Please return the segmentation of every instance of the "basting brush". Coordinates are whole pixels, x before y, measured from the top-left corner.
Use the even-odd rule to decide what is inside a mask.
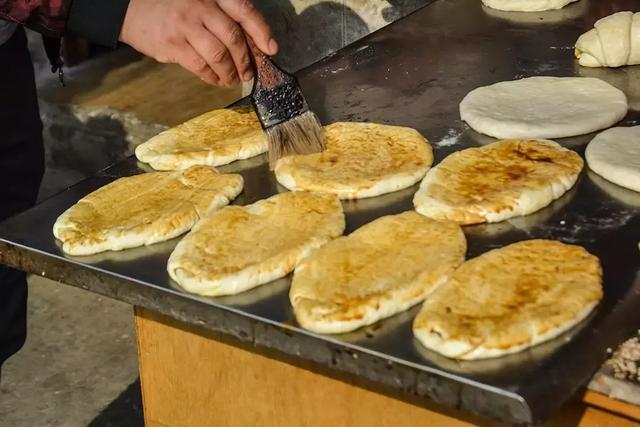
[[[270,166],[273,170],[278,159],[291,154],[309,154],[319,152],[325,149],[324,132],[317,116],[310,109],[295,77],[278,67],[269,57],[259,50],[251,39],[247,36],[248,44],[253,57],[256,74],[251,95],[251,101],[267,137]]]

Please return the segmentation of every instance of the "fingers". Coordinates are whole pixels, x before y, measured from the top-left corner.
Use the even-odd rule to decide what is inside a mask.
[[[223,43],[229,53],[237,71],[237,75],[244,81],[250,80],[253,76],[247,44],[243,30],[238,24],[215,5],[212,6],[217,13],[207,14],[204,18],[204,23],[207,29]]]
[[[209,65],[197,52],[190,44],[185,41],[176,52],[175,59],[169,62],[175,62],[194,74],[207,83],[213,85],[221,85],[220,79],[218,76]]]
[[[225,45],[212,34],[202,25],[193,25],[188,31],[187,36],[187,40],[192,47],[214,73],[218,76],[220,84],[230,87],[235,86],[240,83],[238,73],[230,52]]]
[[[218,0],[218,4],[223,11],[230,17],[241,25],[241,26],[254,41],[260,50],[269,55],[277,54],[278,46],[273,36],[270,28],[263,16],[255,7],[250,0]]]

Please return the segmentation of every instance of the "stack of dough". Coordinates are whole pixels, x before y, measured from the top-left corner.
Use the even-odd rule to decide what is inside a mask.
[[[545,240],[531,240],[517,243],[491,251],[464,263],[444,286],[428,297],[414,322],[414,334],[425,347],[449,357],[461,359],[475,359],[495,357],[516,352],[551,339],[573,327],[587,316],[602,298],[602,273],[599,260],[581,247]]]
[[[335,123],[326,127],[326,150],[316,154],[289,156],[279,160],[275,168],[276,177],[279,183],[293,191],[299,190],[324,192],[338,195],[342,199],[350,199],[371,197],[399,190],[413,185],[423,177],[433,162],[432,150],[427,140],[415,130],[410,128],[367,123]]]
[[[497,222],[516,216],[532,213],[546,206],[561,196],[573,186],[583,166],[583,162],[579,155],[552,141],[542,140],[503,140],[478,148],[471,148],[453,153],[428,172],[414,198],[414,204],[417,211],[434,219],[450,220],[463,224],[473,224],[487,222]]]
[[[528,12],[534,12],[559,9],[578,0],[482,0],[483,4],[488,7],[499,10],[507,11]]]
[[[351,331],[403,311],[418,303],[445,282],[454,269],[464,261],[466,242],[461,228],[455,223],[430,220],[414,212],[406,212],[398,215],[382,217],[360,228],[348,236],[334,240],[315,252],[296,268],[290,293],[290,299],[301,327],[320,333],[341,333]]]
[[[460,105],[460,114],[462,119],[478,132],[501,139],[516,138],[526,139],[557,138],[580,135],[610,127],[625,116],[628,108],[627,99],[624,93],[600,79],[581,77],[546,77],[542,76],[503,82],[475,89],[465,96]]]
[[[297,192],[280,194],[247,206],[229,206],[203,220],[177,245],[168,262],[168,273],[186,291],[209,296],[231,295],[239,293],[282,277],[291,272],[299,262],[313,250],[342,234],[346,225],[340,201],[333,195],[314,193]]]
[[[599,20],[595,23],[594,28],[579,37],[576,43],[575,53],[580,65],[590,67],[618,67],[628,65],[640,64],[640,13],[624,12],[619,12]]]
[[[267,141],[256,114],[251,109],[238,107],[231,109],[219,109],[203,114],[180,125],[163,132],[137,147],[135,151],[136,157],[142,162],[147,163],[156,170],[180,170],[195,165],[206,165],[215,166],[227,164],[236,160],[246,159],[258,155],[267,151]]]
[[[240,175],[218,173],[215,169],[205,166],[195,166],[181,172],[162,172],[148,173],[119,179],[86,196],[60,216],[54,224],[53,233],[63,243],[62,250],[72,255],[88,255],[110,250],[119,250],[161,242],[177,236],[187,231],[201,218],[213,211],[227,204],[242,191],[243,180]]]
[[[640,126],[633,127],[621,127],[610,129],[599,134],[587,145],[585,156],[589,168],[607,180],[625,188],[640,192]]]

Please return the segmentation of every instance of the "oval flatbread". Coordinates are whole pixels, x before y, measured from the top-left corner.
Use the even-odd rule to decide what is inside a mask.
[[[460,117],[476,131],[493,137],[505,139],[511,138],[528,139],[559,138],[585,134],[609,127],[619,121],[626,115],[628,106],[625,94],[609,84],[599,79],[583,77],[532,77],[519,80],[502,82],[472,90],[460,103]]]
[[[341,204],[335,196],[327,194],[296,192],[280,194],[247,206],[228,206],[200,222],[178,245],[170,257],[167,268],[170,275],[181,287],[190,292],[208,296],[233,295],[280,278],[291,272],[299,262],[313,250],[342,234],[346,225]]]
[[[200,218],[230,202],[243,190],[243,180],[241,175],[231,174],[220,174],[213,168],[205,166],[196,166],[180,172],[163,172],[147,173],[118,179],[83,198],[59,217],[53,226],[53,233],[62,243],[63,252],[73,255],[88,255],[110,250],[118,250],[152,244],[171,239],[189,230]]]
[[[415,130],[410,128],[367,123],[335,123],[326,127],[326,151],[316,154],[288,156],[278,161],[275,168],[277,181],[290,190],[314,191],[335,194],[342,199],[350,199],[371,197],[399,190],[413,185],[423,177],[433,162],[432,150],[428,141]]]
[[[583,161],[577,153],[562,147],[553,141],[539,140],[506,140],[493,143],[483,147],[467,149],[453,153],[428,172],[414,198],[415,209],[422,214],[435,219],[449,220],[464,224],[472,224],[501,221],[512,217],[530,214],[548,205],[554,200],[560,197],[574,185],[583,166]]]
[[[534,12],[559,9],[578,0],[482,0],[483,4],[488,7],[499,10],[507,11],[528,12]]]
[[[589,168],[610,182],[635,191],[640,191],[640,126],[633,127],[620,127],[607,130],[597,135],[587,146],[585,156]]]
[[[176,127],[167,130],[159,134],[137,147],[135,151],[136,157],[142,162],[147,163],[156,170],[181,170],[194,165],[206,165],[213,166],[224,165],[237,160],[245,159],[256,156],[267,151],[267,143],[266,138],[255,113],[247,108],[213,110],[194,118]]]
[[[413,325],[415,337],[427,348],[452,358],[463,359],[477,359],[495,357],[516,352],[551,339],[570,329],[586,317],[602,298],[602,273],[599,260],[581,247],[548,240],[531,240],[517,243],[491,251],[466,262],[455,272],[447,283],[427,298]]]
[[[302,327],[318,333],[343,333],[368,325],[403,311],[420,302],[428,295],[444,283],[457,266],[463,262],[466,250],[466,240],[460,227],[456,223],[435,221],[413,212],[406,212],[398,215],[382,217],[365,225],[346,237],[338,238],[316,251],[296,268],[290,293],[290,298],[298,321]]]

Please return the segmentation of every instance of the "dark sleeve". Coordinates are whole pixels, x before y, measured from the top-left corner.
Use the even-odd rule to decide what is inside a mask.
[[[116,47],[121,29],[129,2],[129,0],[73,0],[70,5],[66,29],[69,32],[81,36],[94,43],[110,47]]]
[[[63,34],[65,30],[65,25],[68,15],[69,6],[71,0],[0,0],[0,19],[16,22],[43,34],[53,37],[59,36]]]

